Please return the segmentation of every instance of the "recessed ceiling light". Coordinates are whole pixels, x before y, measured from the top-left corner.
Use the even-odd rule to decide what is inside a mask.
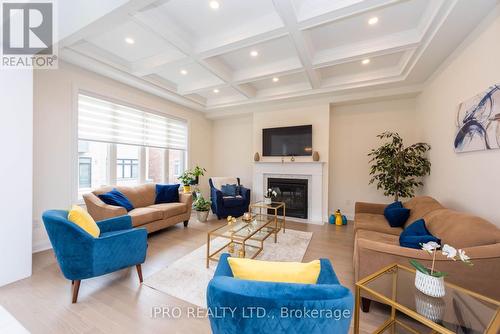
[[[378,17],[373,17],[369,19],[368,22],[370,25],[374,25],[378,23],[379,20]]]
[[[213,89],[213,93],[218,94],[219,93],[219,89],[215,88],[217,89]]]
[[[180,73],[183,75],[187,75],[188,72],[186,71],[188,70],[182,69],[181,68]]]
[[[125,40],[126,43],[130,44],[134,44],[135,42],[135,40],[134,39],[130,37],[126,37]]]
[[[258,51],[254,50],[253,49],[250,53],[251,56],[253,57],[257,57],[259,55]]]
[[[366,65],[370,63],[370,59],[364,59],[364,61],[363,59],[361,63],[364,65]]]
[[[209,4],[210,8],[214,9],[215,10],[219,9],[220,5],[221,4],[217,1],[210,1]]]
[[[274,82],[278,82],[279,80],[279,78],[277,77],[273,77],[272,80]]]

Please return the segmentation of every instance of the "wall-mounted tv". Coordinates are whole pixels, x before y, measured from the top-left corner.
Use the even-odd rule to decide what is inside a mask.
[[[301,126],[271,128],[263,129],[263,156],[312,156],[312,125],[303,125]]]

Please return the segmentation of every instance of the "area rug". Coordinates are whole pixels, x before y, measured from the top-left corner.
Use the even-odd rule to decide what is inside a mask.
[[[208,284],[214,273],[217,263],[211,260],[210,268],[206,269],[206,244],[184,256],[167,267],[145,279],[144,285],[163,292],[198,306],[206,308],[206,289]],[[312,232],[305,232],[293,230],[286,230],[286,233],[280,232],[278,236],[278,243],[274,244],[274,239],[271,235],[265,242],[263,252],[257,256],[257,259],[276,261],[280,261],[301,262],[304,256],[313,234]],[[228,240],[220,238],[216,238],[211,244],[211,249],[216,249],[224,244]]]

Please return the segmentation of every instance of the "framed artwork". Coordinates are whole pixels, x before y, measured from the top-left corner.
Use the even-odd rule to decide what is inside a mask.
[[[455,152],[468,152],[472,151],[496,149],[500,148],[500,83],[490,87],[485,91],[460,104],[456,116],[456,125],[457,129],[454,144]]]

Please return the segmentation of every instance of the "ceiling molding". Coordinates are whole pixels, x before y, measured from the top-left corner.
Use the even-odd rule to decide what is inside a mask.
[[[346,0],[325,5],[321,2],[302,0],[301,8],[296,8],[296,0],[272,0],[241,4],[234,2],[222,2],[218,14],[210,9],[207,0],[132,0],[63,40],[60,45],[62,59],[194,109],[211,114],[217,110],[290,99],[322,96],[329,93],[334,94],[348,90],[376,90],[385,85],[394,84],[406,85],[417,66],[422,82],[436,69],[437,64],[421,65],[420,59],[432,57],[437,47],[433,41],[442,30],[452,33],[454,25],[462,25],[460,31],[465,39],[463,23],[471,29],[480,22],[479,14],[464,22],[452,14],[459,0]],[[461,10],[468,6],[484,16],[495,6],[495,0],[475,0],[474,3],[460,2]],[[134,45],[124,45],[124,38],[127,34],[140,36]],[[381,17],[378,25],[371,27],[366,23],[371,14]],[[258,57],[250,57],[250,51],[259,51]],[[370,65],[361,65],[363,59],[371,59]],[[226,25],[236,20],[239,24],[233,27]],[[453,52],[453,45],[448,45],[448,53]]]

